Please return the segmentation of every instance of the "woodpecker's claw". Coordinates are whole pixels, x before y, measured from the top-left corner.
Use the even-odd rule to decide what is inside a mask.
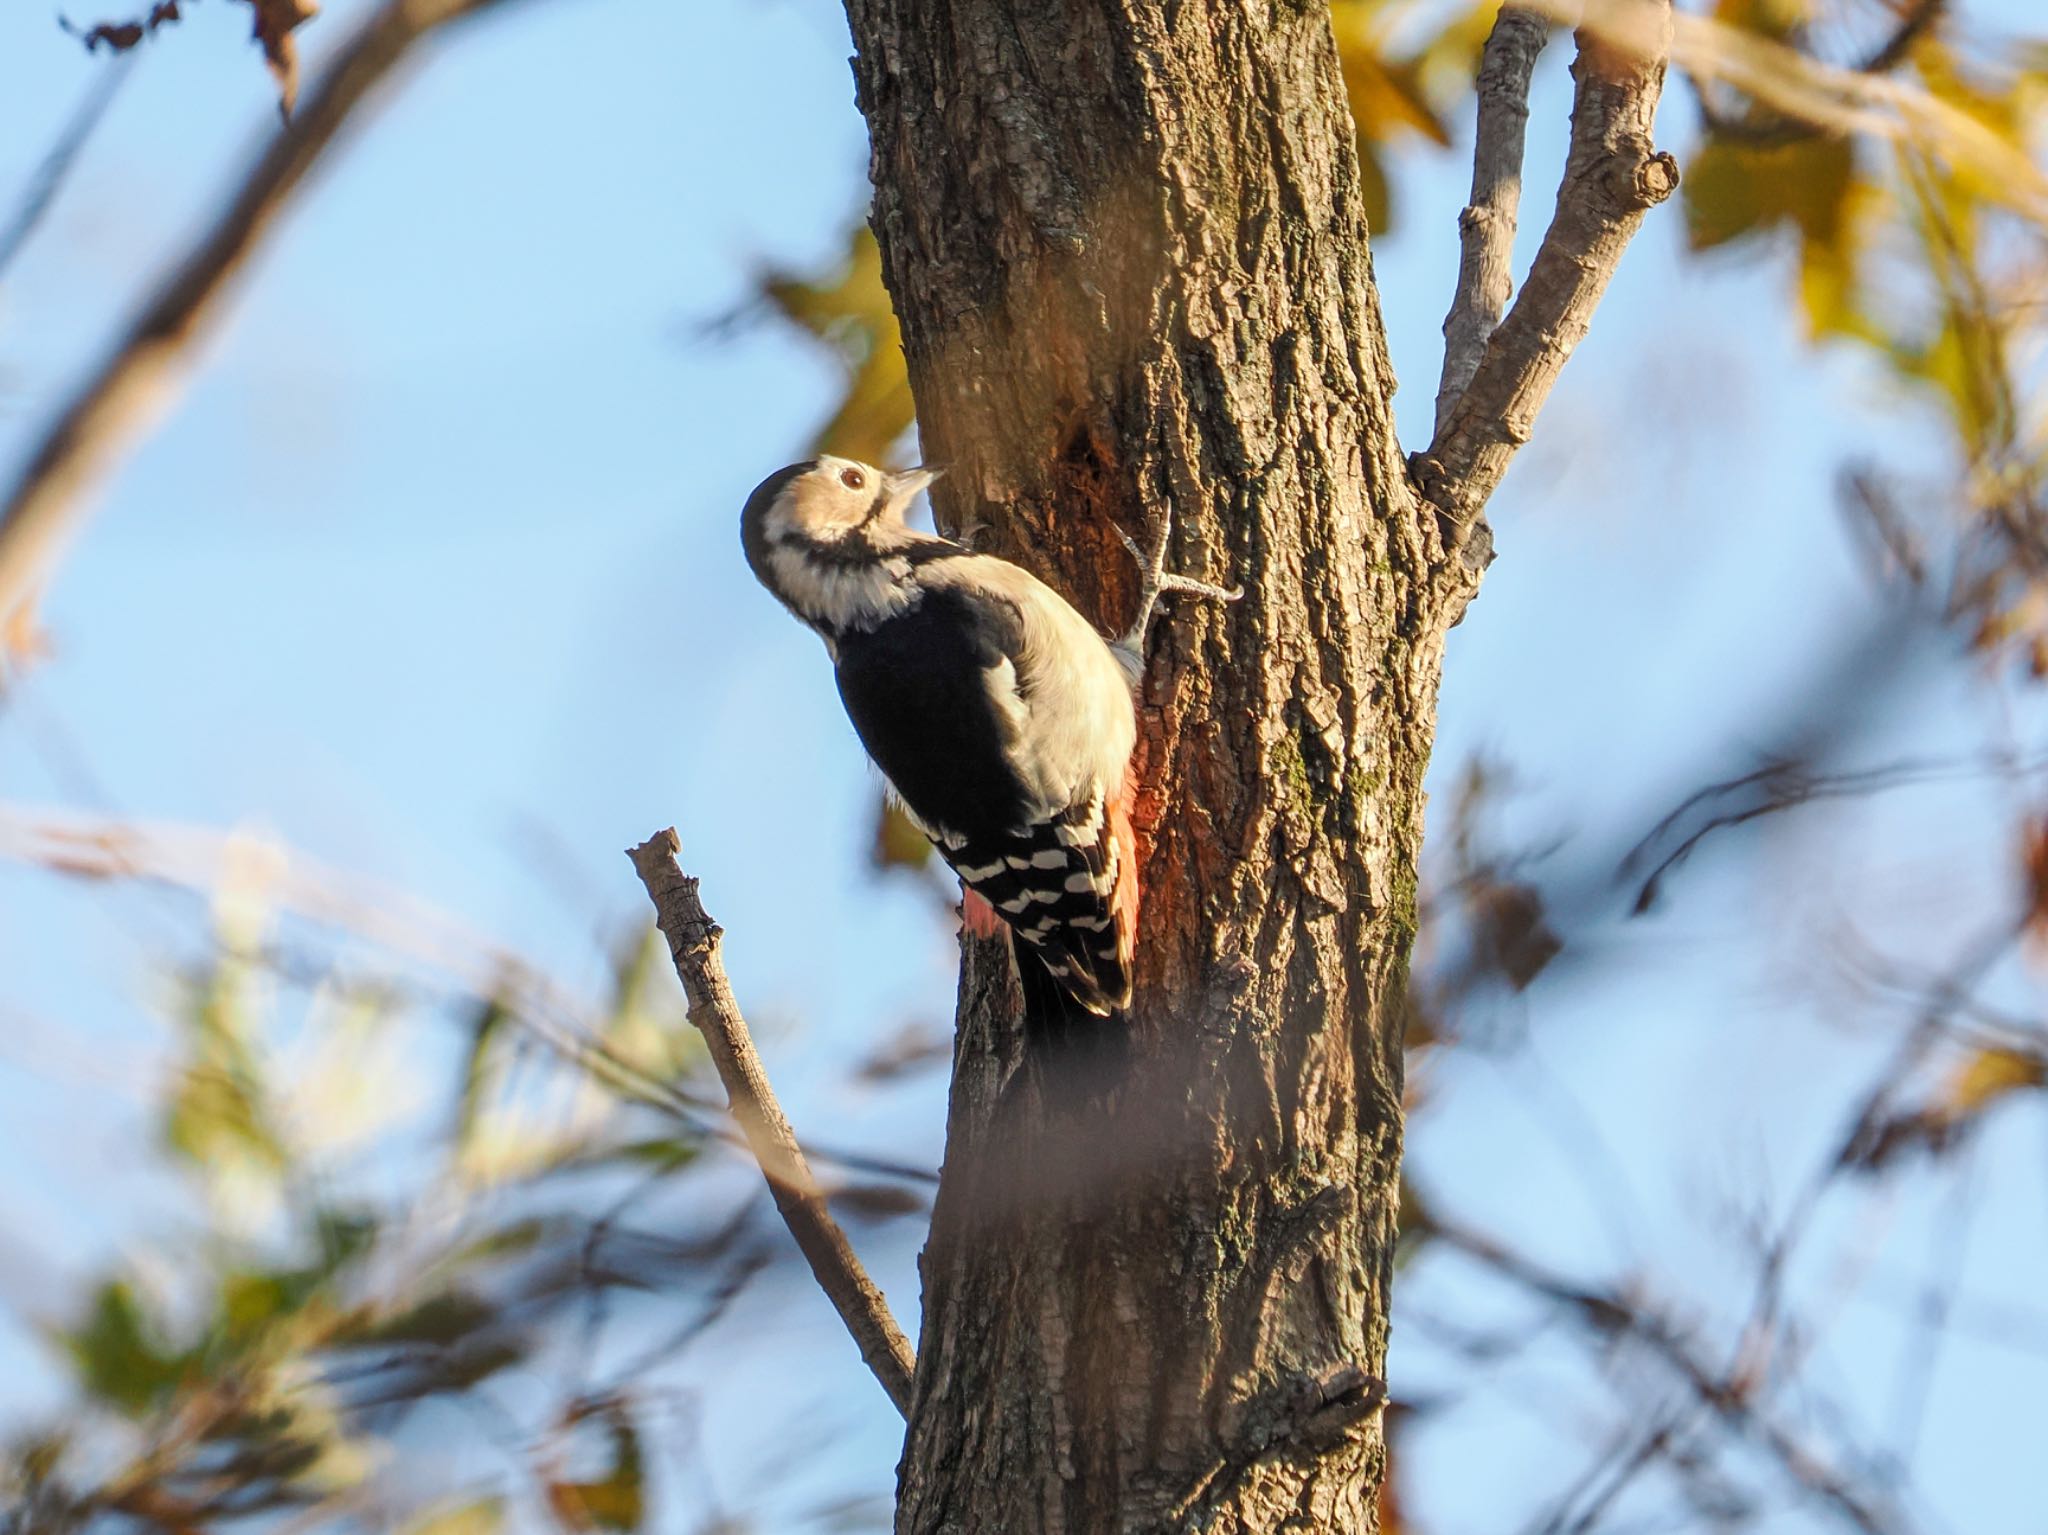
[[[1132,626],[1115,642],[1118,647],[1132,651],[1141,658],[1161,597],[1173,591],[1225,602],[1239,601],[1245,594],[1241,585],[1228,588],[1165,570],[1165,561],[1171,533],[1171,516],[1162,516],[1150,527],[1151,547],[1143,547],[1120,525],[1112,524],[1114,531],[1129,552],[1137,569],[1140,584],[1138,610]]]

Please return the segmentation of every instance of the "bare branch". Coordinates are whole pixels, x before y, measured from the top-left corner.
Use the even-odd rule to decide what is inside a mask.
[[[1773,1414],[1763,1396],[1769,1380],[1760,1372],[1718,1368],[1705,1357],[1705,1349],[1679,1320],[1652,1304],[1647,1296],[1587,1285],[1550,1270],[1488,1236],[1431,1211],[1416,1226],[1501,1277],[1564,1309],[1600,1339],[1629,1338],[1664,1363],[1701,1407],[1770,1455],[1786,1478],[1847,1528],[1865,1535],[1907,1535],[1916,1525],[1859,1467],[1840,1467]]]
[[[899,1410],[908,1416],[914,1367],[912,1350],[827,1207],[771,1087],[725,976],[720,955],[721,928],[703,910],[697,880],[684,874],[678,862],[679,840],[671,827],[628,852],[652,902],[688,999],[690,1020],[702,1033],[729,1099],[731,1110],[764,1174],[777,1207],[820,1284],[860,1348],[862,1356]]]
[[[1530,83],[1534,65],[1547,38],[1548,24],[1539,14],[1516,4],[1504,4],[1484,46],[1477,76],[1477,120],[1471,200],[1459,218],[1461,259],[1454,299],[1442,327],[1446,345],[1436,405],[1436,431],[1441,436],[1458,400],[1468,386],[1512,292],[1512,259],[1521,182]]]
[[[235,278],[289,200],[353,114],[418,42],[440,27],[495,5],[499,0],[387,0],[342,48],[301,110],[250,165],[228,205],[176,265],[157,293],[46,432],[0,508],[0,623],[16,610],[85,510],[87,495],[164,406],[196,339],[212,321]]]
[[[1590,318],[1645,210],[1668,197],[1679,181],[1676,160],[1654,149],[1651,134],[1672,33],[1669,0],[1623,0],[1603,10],[1598,32],[1586,24],[1578,29],[1571,144],[1552,222],[1512,309],[1488,342],[1469,385],[1416,468],[1421,490],[1443,518],[1448,556],[1465,556],[1466,573],[1458,578],[1468,587],[1489,553],[1481,514],[1516,449],[1524,442],[1566,359],[1587,331]]]

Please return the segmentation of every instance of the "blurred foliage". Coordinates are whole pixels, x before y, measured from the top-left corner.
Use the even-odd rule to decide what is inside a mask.
[[[2015,190],[1923,136],[1858,134],[1840,123],[1799,120],[1719,86],[1699,85],[1706,133],[1688,161],[1683,187],[1692,248],[1784,250],[1796,274],[1792,299],[1811,339],[1851,347],[1940,414],[1960,469],[1954,487],[1914,496],[1908,508],[1864,478],[1855,482],[1851,503],[1925,580],[1943,571],[1947,609],[1981,650],[2018,654],[2038,676],[2048,671],[2048,426],[2036,388],[2016,370],[2048,340],[2041,298],[2048,290],[2048,229],[2014,200]],[[1829,7],[1789,0],[1717,0],[1716,18],[1819,60],[1850,58],[1850,68],[1882,74],[1948,108],[2024,161],[2048,133],[2048,59],[2037,44],[1992,53],[1974,47],[1939,0]]]
[[[1397,201],[1387,155],[1415,141],[1448,150],[1454,135],[1446,116],[1469,91],[1471,74],[1493,16],[1490,4],[1463,6],[1414,45],[1398,42],[1418,8],[1368,0],[1338,0],[1332,11],[1349,100],[1356,121],[1367,216],[1375,232],[1393,228]],[[829,268],[808,276],[776,268],[762,272],[757,293],[768,311],[829,346],[846,370],[840,402],[814,436],[809,451],[885,463],[914,423],[914,407],[896,318],[883,280],[878,246],[864,221],[848,231],[844,255]]]
[[[604,997],[569,1049],[523,988],[448,997],[312,954],[266,903],[259,869],[224,882],[204,962],[187,967],[166,1001],[175,1047],[155,1105],[164,1145],[193,1192],[193,1211],[150,1253],[85,1279],[43,1333],[72,1398],[42,1424],[17,1427],[0,1452],[0,1535],[116,1529],[190,1535],[256,1520],[425,1535],[681,1528],[688,1480],[659,1475],[677,1442],[661,1372],[787,1244],[754,1196],[722,1182],[697,1097],[702,1058],[680,1015],[659,937],[635,930],[610,955]],[[1691,82],[1703,124],[1682,181],[1688,243],[1698,255],[1743,254],[1783,268],[1787,309],[1813,343],[1859,359],[1888,395],[1933,413],[1957,472],[1917,486],[1870,462],[1844,475],[1848,504],[1907,583],[1933,591],[1975,650],[2048,671],[2048,434],[2039,361],[2048,340],[2048,233],[2008,187],[1934,140],[1821,114],[1803,118],[1704,77]],[[1452,798],[1444,873],[1425,894],[1408,1006],[1409,1105],[1422,1105],[1441,1048],[1497,1043],[1476,1026],[1486,998],[1511,998],[1584,955],[1584,911],[1536,874],[1551,848],[1510,848],[1492,815],[1514,784],[1500,767],[1475,763]],[[2023,156],[2048,133],[2048,45],[1984,46],[1931,0],[1713,0],[1712,19],[1791,55],[1919,91]],[[1462,178],[1471,78],[1494,6],[1334,0],[1332,13],[1374,234],[1398,230],[1405,155],[1430,156],[1429,174]],[[1922,985],[1927,1023],[1870,1094],[1828,1171],[1870,1176],[1953,1154],[2001,1110],[2048,1095],[2048,1055],[2031,1020],[1987,1016],[1946,976]],[[872,234],[857,226],[825,273],[763,272],[759,305],[827,348],[845,370],[841,395],[812,450],[887,461],[915,426],[901,343]],[[1629,1308],[1639,1297],[1569,1290],[1454,1229],[1410,1189],[1400,1212],[1403,1274],[1456,1239],[1492,1268],[1567,1310],[1610,1352],[1631,1328],[1672,1354],[1679,1331]],[[1881,788],[1789,758],[1694,796],[1696,830],[1673,824],[1637,907],[1702,838],[1829,796]],[[2000,943],[2048,944],[2048,832],[2033,820],[2023,835],[2021,917]],[[293,84],[292,33],[315,9],[303,0],[249,0],[287,108]],[[949,1058],[947,1031],[910,1029],[878,1046],[861,1079],[885,1083]],[[876,868],[935,872],[923,837],[883,804],[869,846]],[[923,1212],[918,1188],[871,1180],[834,1190],[841,1211],[873,1220]],[[1726,1415],[1772,1379],[1730,1366],[1727,1378],[1680,1375],[1702,1403]],[[180,13],[170,0],[135,20],[77,29],[89,47],[128,49]],[[444,1084],[422,1083],[414,1040],[429,1021],[450,1037]],[[0,667],[32,659],[43,640],[25,613],[0,639]],[[1430,1404],[1399,1401],[1388,1416],[1395,1465]],[[496,1471],[449,1478],[451,1439],[496,1459]],[[848,1504],[831,1527],[887,1526],[887,1508]],[[1474,1336],[1459,1345],[1489,1368],[1514,1344]],[[1388,1531],[1412,1527],[1390,1475],[1381,1511]]]
[[[1992,1110],[2014,1096],[2048,1088],[2048,1049],[2009,1045],[1988,1045],[1962,1050],[1934,1083],[1933,1090],[1920,1105],[1866,1114],[1847,1141],[1841,1157],[1842,1166],[1870,1175],[1888,1170],[1905,1153],[1915,1151],[1938,1157],[1949,1153],[1982,1124]]]
[[[788,1245],[754,1179],[708,1156],[719,1121],[692,1106],[714,1086],[654,929],[636,929],[616,947],[604,998],[580,1039],[601,1073],[512,996],[436,1000],[310,951],[311,934],[267,908],[263,859],[235,859],[214,905],[209,954],[168,996],[176,1043],[158,1101],[164,1144],[199,1196],[180,1230],[83,1286],[75,1308],[42,1328],[75,1398],[45,1426],[18,1428],[0,1451],[0,1533],[132,1530],[191,1535],[289,1513],[292,1529],[392,1529],[419,1535],[489,1535],[506,1528],[631,1532],[659,1527],[652,1493],[647,1414],[675,1412],[660,1375]],[[843,1216],[869,1220],[924,1213],[922,1193],[870,1180],[833,1191]],[[377,1046],[428,1023],[451,1035],[445,1098],[417,1091],[418,1036],[391,1053]],[[465,1430],[502,1470],[441,1475]]]
[[[1340,66],[1356,130],[1365,213],[1372,233],[1381,237],[1396,229],[1397,198],[1389,155],[1415,142],[1446,151],[1454,145],[1452,114],[1469,93],[1479,54],[1494,16],[1492,4],[1461,5],[1433,27],[1419,44],[1403,45],[1397,40],[1411,32],[1420,8],[1381,0],[1332,0],[1331,13]]]

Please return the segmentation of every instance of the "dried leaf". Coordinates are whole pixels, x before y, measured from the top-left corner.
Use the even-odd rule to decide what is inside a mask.
[[[590,1481],[551,1481],[546,1488],[549,1504],[558,1518],[570,1529],[632,1531],[640,1529],[645,1513],[642,1455],[639,1436],[625,1403],[614,1400],[587,1411],[572,1410],[569,1422],[595,1415],[606,1424],[609,1449],[609,1467],[601,1477]]]
[[[1476,877],[1467,898],[1467,910],[1475,926],[1475,945],[1480,962],[1501,975],[1514,991],[1523,991],[1562,949],[1563,941],[1548,924],[1543,897],[1534,886],[1520,882]]]
[[[281,115],[288,119],[295,105],[298,86],[298,61],[294,31],[319,13],[318,0],[247,0],[253,13],[252,38],[261,45],[266,62],[277,85]]]
[[[66,18],[59,17],[60,28],[79,39],[91,53],[104,46],[114,53],[127,52],[163,26],[181,20],[179,0],[160,0],[146,16],[124,22],[102,22],[81,29]]]
[[[2023,880],[2022,897],[2024,903],[2022,921],[2027,937],[2037,944],[2048,943],[2048,817],[2038,816],[2029,819],[2021,828],[2020,847]]]
[[[1873,1117],[1855,1127],[1840,1154],[1841,1165],[1871,1174],[1882,1171],[1906,1152],[1917,1150],[1938,1157],[1960,1142],[1998,1104],[2015,1094],[2048,1087],[2048,1057],[2037,1051],[2002,1047],[1990,1047],[1970,1052],[1952,1070],[1932,1099],[1909,1111]]]
[[[1979,1115],[1996,1102],[2014,1093],[2041,1088],[2048,1080],[2048,1060],[2036,1052],[2002,1048],[1988,1048],[1974,1052],[1953,1073],[1938,1106],[1952,1122]]]
[[[318,0],[245,0],[252,10],[252,39],[260,45],[277,87],[281,114],[288,120],[295,105],[298,86],[298,62],[295,30],[319,14]],[[145,17],[119,22],[103,22],[82,28],[61,17],[59,24],[67,32],[79,38],[90,52],[103,46],[116,53],[129,51],[162,27],[182,20],[181,0],[158,0]]]
[[[47,631],[39,625],[36,600],[31,596],[20,603],[0,621],[0,675],[20,673],[39,661],[49,658],[54,653]]]

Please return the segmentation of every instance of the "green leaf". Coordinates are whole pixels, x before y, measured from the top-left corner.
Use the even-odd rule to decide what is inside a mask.
[[[495,1042],[512,1016],[500,999],[493,997],[485,1002],[472,1024],[470,1044],[464,1060],[462,1084],[458,1098],[455,1150],[458,1157],[471,1143],[483,1116],[485,1101],[494,1080],[492,1065]]]
[[[220,1332],[232,1351],[241,1352],[253,1344],[279,1319],[292,1311],[302,1294],[280,1274],[255,1272],[231,1272],[222,1279],[220,1298]]]
[[[405,1344],[452,1346],[489,1325],[497,1316],[496,1308],[477,1294],[453,1287],[398,1313],[367,1323],[340,1341],[352,1346],[379,1346]]]
[[[371,1213],[324,1206],[314,1214],[313,1223],[318,1255],[314,1267],[322,1279],[329,1278],[367,1254],[374,1245],[380,1228],[379,1218]]]
[[[138,1415],[164,1401],[176,1388],[185,1374],[186,1356],[169,1348],[127,1282],[109,1279],[96,1292],[89,1314],[75,1329],[59,1334],[58,1341],[76,1365],[81,1387],[93,1397],[131,1415]]]

